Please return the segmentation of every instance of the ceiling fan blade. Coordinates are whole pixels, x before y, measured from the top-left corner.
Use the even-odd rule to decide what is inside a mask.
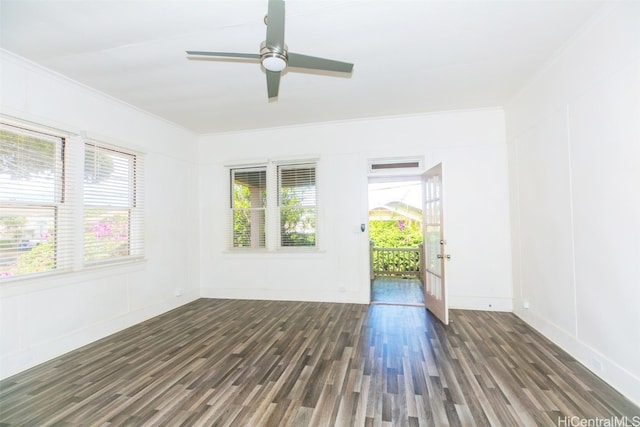
[[[267,18],[267,24],[266,45],[270,47],[275,48],[280,51],[284,51],[285,9],[285,4],[283,0],[269,0]]]
[[[275,72],[266,70],[267,81],[268,97],[271,98],[275,98],[278,96],[281,72]]]
[[[187,54],[197,56],[207,56],[222,57],[237,58],[260,59],[260,55],[258,54],[245,53],[225,52],[219,52],[197,51],[186,51]]]
[[[349,73],[351,73],[353,68],[353,64],[349,63],[304,55],[290,52],[287,54],[288,58],[288,66],[293,67],[331,71]]]

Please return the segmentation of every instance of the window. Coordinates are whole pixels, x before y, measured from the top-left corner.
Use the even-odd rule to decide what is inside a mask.
[[[64,138],[1,124],[0,131],[0,278],[4,278],[35,273],[40,273],[70,267],[70,259],[62,253],[60,241],[63,234],[68,231],[62,210],[63,205],[66,201],[64,193],[64,185],[65,163],[64,159],[65,145]]]
[[[232,194],[231,201],[233,224],[233,247],[264,248],[266,244],[265,233],[265,224],[267,199],[266,176],[266,167],[249,169],[231,169]]]
[[[278,167],[278,202],[280,222],[280,246],[284,247],[301,246],[315,246],[316,240],[316,172],[315,165],[305,164],[301,165],[284,165]]]
[[[89,264],[122,259],[126,257],[141,256],[143,243],[142,220],[139,177],[141,170],[140,160],[135,154],[94,143],[86,143],[84,159],[84,263]]]
[[[231,231],[230,247],[235,248],[259,248],[269,250],[297,247],[316,247],[317,242],[316,229],[317,218],[316,163],[271,163],[254,167],[230,168]]]
[[[143,158],[140,154],[88,141],[81,137],[65,134],[33,125],[15,125],[13,120],[7,120],[10,124],[0,124],[0,280],[64,271],[72,271],[100,263],[117,263],[142,257],[144,246],[143,211]]]

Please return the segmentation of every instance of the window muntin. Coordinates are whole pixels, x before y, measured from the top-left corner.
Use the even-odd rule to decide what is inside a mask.
[[[69,258],[59,256],[59,237],[64,231],[64,222],[60,220],[64,200],[63,189],[63,182],[65,170],[64,147],[65,142],[64,138],[7,125],[0,125],[0,278],[5,278],[45,272],[70,267]]]

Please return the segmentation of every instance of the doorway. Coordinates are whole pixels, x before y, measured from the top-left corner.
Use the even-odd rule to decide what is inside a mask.
[[[422,182],[419,176],[407,177],[370,177],[368,186],[371,283],[371,304],[384,304],[418,306],[425,307],[425,296],[421,273],[422,260],[424,256],[423,241]]]

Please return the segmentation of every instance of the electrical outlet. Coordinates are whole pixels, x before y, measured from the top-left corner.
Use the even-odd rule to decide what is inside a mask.
[[[175,291],[175,296],[178,297],[182,296],[183,294],[183,292],[182,288],[177,288]]]
[[[522,304],[524,309],[529,309],[530,305],[528,300],[524,300]]]

